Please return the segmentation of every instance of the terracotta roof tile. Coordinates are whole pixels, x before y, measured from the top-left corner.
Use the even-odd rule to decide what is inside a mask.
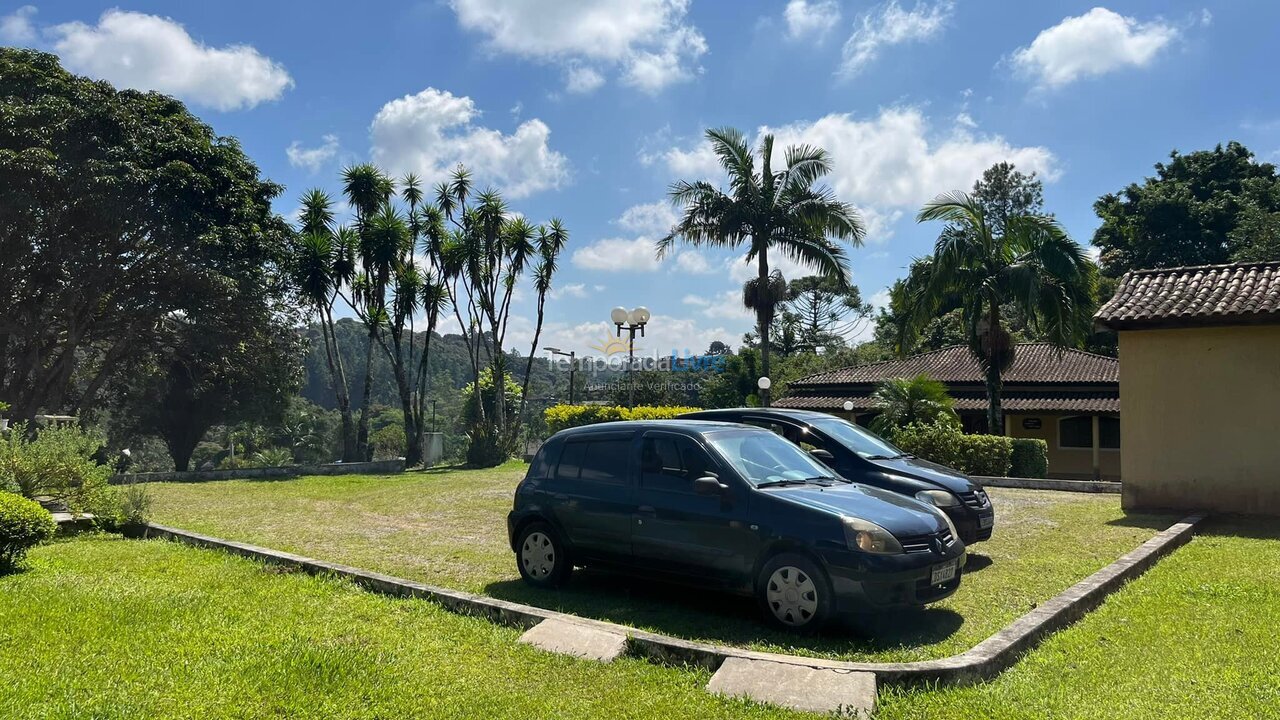
[[[1130,271],[1123,277],[1115,294],[1095,315],[1095,322],[1114,329],[1129,329],[1261,323],[1280,323],[1280,262],[1267,262]]]
[[[1114,393],[1075,394],[1069,393],[1051,393],[1032,397],[1004,397],[1001,404],[1003,409],[1010,412],[1057,412],[1116,413],[1120,412],[1120,400]],[[824,395],[820,396],[792,396],[783,398],[773,403],[775,407],[829,411],[842,411],[844,402],[851,401],[855,411],[867,411],[877,409],[874,401],[868,396],[844,396]],[[974,397],[955,398],[955,409],[962,411],[986,411],[987,399]]]
[[[945,383],[983,382],[984,378],[979,365],[965,346],[954,346],[907,358],[844,368],[808,376],[791,383],[790,387],[798,391],[821,392],[823,386],[854,383],[876,383],[889,379],[911,377],[923,373]],[[1065,383],[1110,384],[1119,382],[1118,359],[1072,349],[1060,352],[1048,343],[1024,343],[1016,346],[1014,365],[1003,376],[1005,383]]]

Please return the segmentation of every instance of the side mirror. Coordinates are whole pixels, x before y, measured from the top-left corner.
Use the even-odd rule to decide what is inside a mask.
[[[721,483],[717,477],[709,475],[695,479],[693,485],[695,493],[701,495],[716,495],[728,489],[728,486]]]
[[[808,453],[813,457],[827,464],[829,464],[835,460],[833,454],[827,450],[815,448]]]

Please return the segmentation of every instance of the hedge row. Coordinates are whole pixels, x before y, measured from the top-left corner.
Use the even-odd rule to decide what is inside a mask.
[[[1014,443],[1012,438],[989,435],[970,435],[953,428],[935,425],[912,425],[897,431],[892,441],[903,450],[918,457],[958,470],[969,475],[996,476],[1008,476],[1011,465]]]
[[[1011,465],[1008,476],[1026,478],[1046,478],[1048,473],[1048,457],[1046,440],[1027,438],[1012,438],[1012,448]]]
[[[559,404],[545,409],[544,415],[549,431],[554,433],[568,428],[610,421],[670,419],[686,413],[698,411],[700,408],[678,406],[640,406],[632,408],[620,406],[572,405]]]

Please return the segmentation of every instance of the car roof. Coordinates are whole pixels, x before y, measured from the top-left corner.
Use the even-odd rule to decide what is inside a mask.
[[[679,416],[683,418],[699,418],[716,416],[733,417],[740,417],[748,415],[760,417],[769,417],[786,418],[809,421],[837,417],[829,413],[807,410],[780,408],[742,407],[703,410]]]
[[[666,420],[641,420],[605,422],[569,428],[555,434],[559,437],[567,437],[588,434],[625,431],[662,430],[672,430],[695,434],[724,429],[756,429],[733,422],[692,419],[670,419]]]

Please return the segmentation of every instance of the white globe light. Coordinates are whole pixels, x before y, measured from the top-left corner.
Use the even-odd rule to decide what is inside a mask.
[[[770,378],[766,377],[760,377],[758,381],[758,387],[762,390],[768,390],[771,386],[771,382]]]
[[[848,412],[852,411],[854,408],[854,404],[850,401],[845,401],[842,406],[845,411]]]
[[[628,314],[626,309],[622,307],[616,307],[611,310],[610,316],[613,324],[625,324],[628,319]]]
[[[651,316],[650,312],[645,306],[639,306],[632,311],[633,316],[632,321],[637,324],[645,324],[650,320]]]

